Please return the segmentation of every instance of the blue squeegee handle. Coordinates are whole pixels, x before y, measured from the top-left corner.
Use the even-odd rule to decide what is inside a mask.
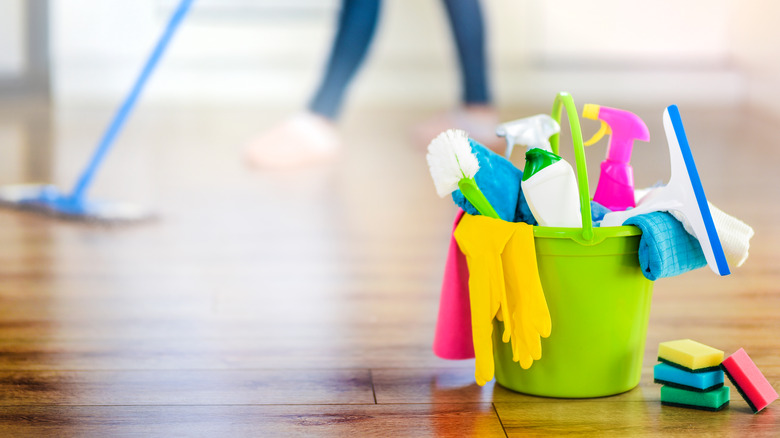
[[[115,114],[113,119],[103,135],[89,163],[78,179],[70,198],[78,200],[83,198],[105,156],[112,146],[117,135],[124,125],[127,119],[147,82],[165,51],[169,43],[186,14],[194,0],[182,0],[170,18],[166,28],[146,62],[140,74],[136,80],[131,90]]]

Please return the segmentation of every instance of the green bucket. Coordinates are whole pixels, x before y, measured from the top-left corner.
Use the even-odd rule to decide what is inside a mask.
[[[637,385],[640,379],[653,284],[642,275],[637,254],[641,233],[638,228],[631,226],[592,228],[587,172],[578,115],[570,94],[560,93],[555,100],[552,116],[560,122],[562,106],[566,108],[570,124],[576,159],[583,228],[534,227],[534,237],[539,273],[552,322],[552,334],[542,341],[542,357],[526,370],[512,360],[511,346],[502,342],[503,323],[494,320],[493,339],[496,383],[511,390],[539,396],[577,398],[608,396],[628,391]],[[558,153],[559,135],[551,137],[553,152]]]

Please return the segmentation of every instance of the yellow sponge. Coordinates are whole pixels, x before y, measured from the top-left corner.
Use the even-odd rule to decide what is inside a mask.
[[[692,372],[705,372],[713,369],[717,369],[723,360],[724,356],[724,352],[689,339],[678,340],[659,343],[658,359],[663,362],[685,369]]]

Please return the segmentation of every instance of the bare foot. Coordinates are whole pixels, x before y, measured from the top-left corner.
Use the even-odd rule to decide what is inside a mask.
[[[330,120],[312,113],[305,112],[296,115],[286,120],[279,125],[251,140],[245,151],[245,158],[252,165],[259,168],[272,169],[287,169],[306,166],[332,160],[337,156],[341,147],[337,130]]]
[[[415,143],[427,146],[433,138],[445,130],[453,128],[465,130],[471,138],[502,155],[506,147],[505,141],[496,135],[495,130],[499,123],[498,114],[492,106],[482,105],[470,105],[440,114],[420,124],[412,130]]]

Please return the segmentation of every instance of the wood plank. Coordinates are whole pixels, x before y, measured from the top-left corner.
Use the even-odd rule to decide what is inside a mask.
[[[483,438],[506,436],[491,404],[453,405],[380,405],[334,406],[311,405],[291,406],[106,406],[83,406],[11,407],[0,409],[0,436],[112,437],[149,436],[184,436],[211,437],[232,436],[305,437],[434,437],[449,436]]]
[[[373,369],[372,373],[377,403],[466,403],[485,402],[508,403],[556,403],[561,399],[540,397],[522,394],[502,387],[493,380],[480,388],[474,381],[473,360],[465,366],[460,368]],[[656,403],[660,402],[660,385],[653,383],[653,372],[651,366],[646,366],[643,370],[639,385],[630,391],[614,396],[590,399],[594,402],[614,402],[618,401]],[[762,366],[759,368],[780,394],[780,366]],[[738,392],[732,387],[730,400],[737,406],[746,406]],[[727,380],[726,385],[731,386]]]
[[[733,406],[718,412],[710,412],[691,409],[663,406],[659,403],[630,402],[625,400],[605,401],[585,400],[560,400],[555,403],[495,403],[496,408],[509,437],[589,435],[610,436],[689,436],[698,435],[723,436],[775,437],[780,429],[780,417],[769,411],[761,415],[754,415],[748,406]]]
[[[366,370],[308,370],[169,370],[141,371],[34,371],[0,372],[0,405],[26,406],[43,405],[208,405],[283,404],[374,404],[374,398],[370,372]]]
[[[338,331],[329,331],[324,335],[340,338],[339,342],[321,341],[322,337],[278,339],[271,331],[254,338],[227,339],[223,338],[201,339],[186,338],[73,340],[0,341],[0,370],[90,370],[203,369],[251,369],[364,368],[430,366],[447,367],[460,365],[434,357],[429,342],[419,340],[419,334],[406,332],[387,332],[398,336],[393,339],[375,339],[376,333],[365,332],[358,335],[343,335]]]

